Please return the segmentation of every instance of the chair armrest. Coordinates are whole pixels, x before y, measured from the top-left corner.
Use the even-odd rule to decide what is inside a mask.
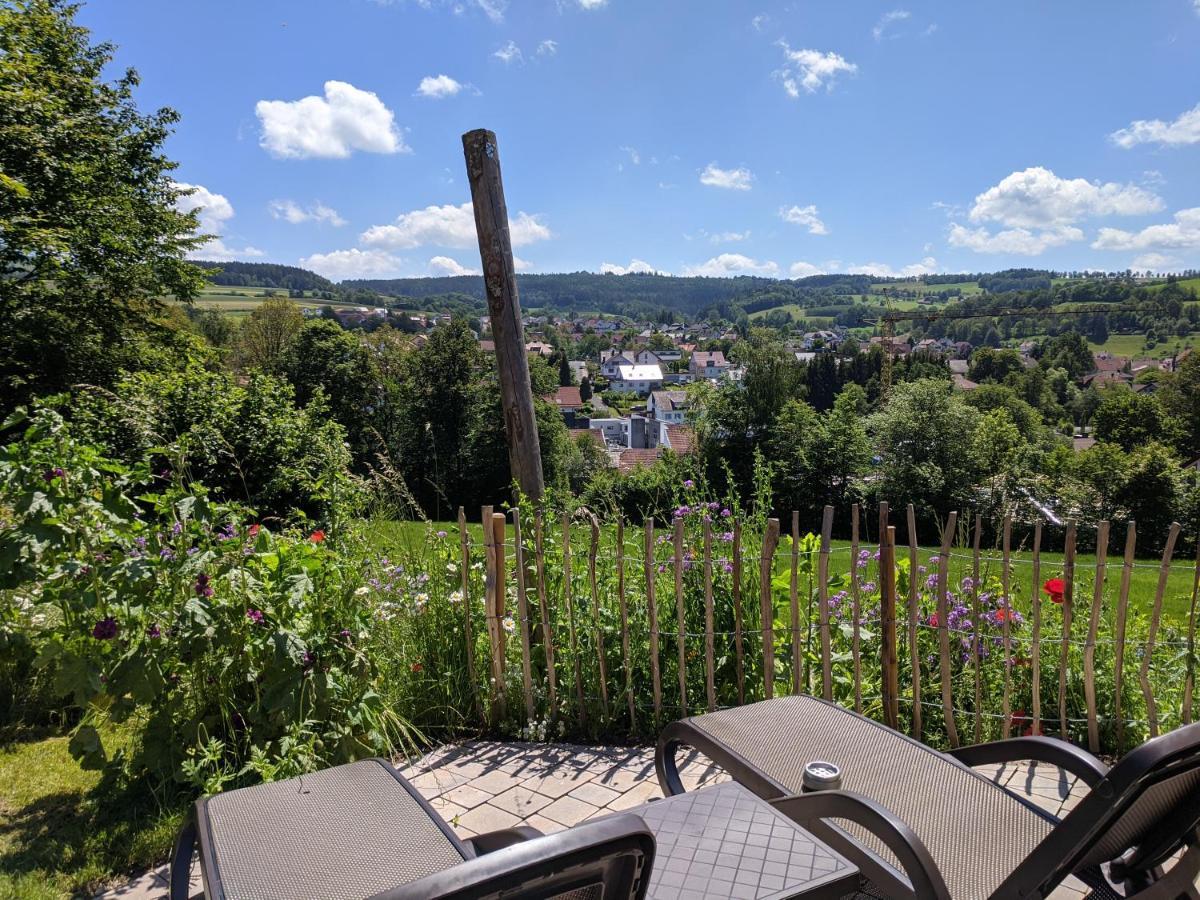
[[[1090,788],[1106,776],[1109,767],[1088,752],[1067,742],[1055,738],[1038,736],[1026,736],[943,751],[948,755],[971,767],[982,765],[1010,762],[1029,759],[1058,766],[1083,780]]]
[[[643,900],[647,891],[655,849],[654,837],[641,818],[631,813],[587,822],[562,832],[517,842],[421,879],[377,894],[372,900],[474,900],[479,897],[508,896],[520,889],[535,890],[538,896],[552,896],[596,884],[605,885],[604,896]]]
[[[911,885],[912,896],[921,900],[950,900],[950,894],[941,873],[925,845],[910,827],[888,810],[867,797],[850,792],[832,790],[799,794],[769,801],[776,809],[800,825],[810,825],[821,820],[840,819],[852,822],[865,828],[886,845],[899,861]]]
[[[543,833],[530,826],[523,825],[486,833],[468,839],[464,842],[473,848],[478,855],[484,855],[529,840],[542,837]]]

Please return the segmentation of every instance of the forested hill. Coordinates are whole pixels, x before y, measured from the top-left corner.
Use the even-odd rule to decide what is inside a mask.
[[[214,284],[227,286],[272,288],[291,290],[318,291],[337,291],[337,286],[327,279],[311,271],[297,267],[279,264],[228,261],[224,262],[197,262],[198,266],[210,271],[209,280]]]

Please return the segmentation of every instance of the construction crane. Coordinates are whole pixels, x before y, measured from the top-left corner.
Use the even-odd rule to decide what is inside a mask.
[[[889,397],[891,389],[896,323],[903,321],[919,321],[932,322],[941,320],[998,319],[1007,317],[1042,318],[1099,314],[1109,314],[1115,312],[1136,312],[1138,308],[1125,304],[1081,304],[1064,309],[1002,308],[984,312],[957,312],[936,310],[923,312],[891,312],[890,308],[871,323],[880,328],[884,343],[884,357],[881,375],[881,393],[884,398]]]

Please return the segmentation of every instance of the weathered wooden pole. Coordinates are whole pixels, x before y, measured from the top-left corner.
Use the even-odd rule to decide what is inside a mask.
[[[511,472],[522,492],[533,501],[540,501],[544,491],[544,481],[519,300],[496,136],[489,130],[479,129],[464,134],[462,138],[475,218],[491,326],[498,369]]]

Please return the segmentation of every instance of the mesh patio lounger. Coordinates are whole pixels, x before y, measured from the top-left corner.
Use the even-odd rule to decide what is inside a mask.
[[[340,766],[301,777],[236,790],[198,800],[194,819],[181,830],[171,862],[171,900],[186,899],[194,846],[198,843],[206,897],[212,900],[291,900],[295,898],[417,900],[505,897],[515,900],[639,900],[645,896],[655,850],[653,835],[635,814],[580,825],[548,837],[529,827],[516,827],[461,841],[420,795],[387,761],[375,759]]]
[[[656,770],[666,796],[684,791],[674,759],[679,746],[690,746],[709,756],[736,779],[852,860],[885,896],[976,898],[1045,897],[1071,873],[1094,888],[1094,897],[1197,898],[1194,882],[1200,867],[1200,724],[1187,726],[1143,744],[1110,769],[1090,754],[1057,738],[1023,737],[941,753],[839,706],[809,697],[791,696],[677,721],[664,730],[657,745]],[[975,766],[1031,759],[1060,767],[1088,784],[1090,791],[1061,821],[969,768]],[[826,760],[842,767],[842,790],[801,793],[803,767],[813,760]]]

